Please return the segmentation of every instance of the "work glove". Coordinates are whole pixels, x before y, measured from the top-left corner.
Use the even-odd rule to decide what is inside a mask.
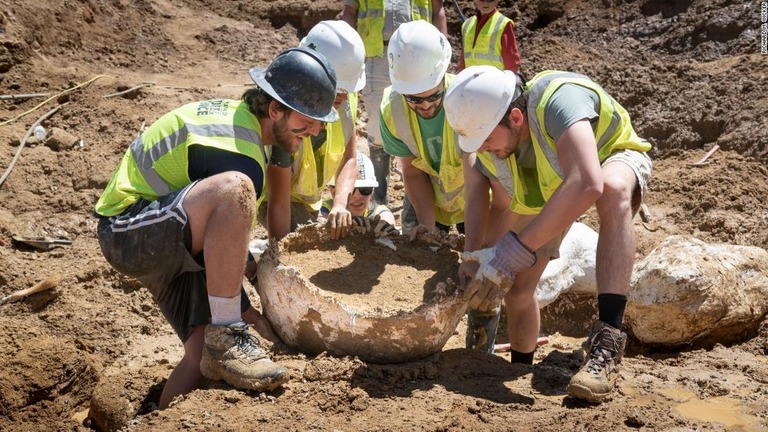
[[[358,216],[352,216],[352,231],[359,234],[367,234],[372,232],[373,226],[370,219],[366,217]]]
[[[470,281],[465,291],[464,297],[468,302],[468,308],[483,313],[491,312],[496,309],[503,299],[506,292],[511,286],[511,282],[500,286],[487,279],[481,279],[475,278]]]
[[[381,218],[380,215],[376,215],[373,220],[374,227],[373,232],[375,237],[378,238],[388,237],[395,236],[399,236],[400,234],[396,227]]]
[[[462,252],[462,264],[469,262],[477,262],[479,266],[475,274],[473,279],[478,280],[487,279],[496,284],[497,285],[502,285],[504,281],[503,274],[490,265],[496,253],[495,247],[491,247],[470,252]]]
[[[487,311],[496,306],[511,287],[516,274],[525,269],[533,266],[536,261],[536,255],[520,242],[515,233],[509,232],[493,247],[471,252],[463,252],[462,261],[475,261],[479,263],[479,267],[474,277],[469,283],[465,292],[465,296],[469,301],[470,308],[482,311]]]
[[[372,234],[377,238],[399,235],[399,231],[392,225],[381,218],[379,214],[371,218],[353,216],[352,221],[353,231],[362,234]]]
[[[493,258],[488,262],[488,267],[491,267],[503,276],[510,280],[514,279],[516,274],[525,269],[532,267],[536,262],[537,258],[534,252],[528,249],[524,244],[520,242],[516,234],[510,231],[499,240],[493,248],[495,251]],[[480,272],[484,271],[481,266]]]
[[[462,263],[460,267],[460,271],[464,268],[466,272],[473,264],[478,267],[473,277],[466,286],[464,297],[468,302],[469,308],[481,312],[488,312],[496,308],[503,298],[505,293],[512,286],[512,281],[506,278],[494,268],[488,264],[493,260],[495,253],[495,248],[486,248],[475,251],[462,253]],[[469,274],[460,274],[465,280],[461,282],[466,283],[466,279]]]

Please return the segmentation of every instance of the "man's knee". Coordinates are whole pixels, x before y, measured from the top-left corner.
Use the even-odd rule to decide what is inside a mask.
[[[256,210],[255,205],[255,189],[252,181],[248,176],[240,172],[233,171],[230,171],[210,177],[202,182],[209,180],[213,181],[209,186],[214,194],[221,200],[227,203],[234,204],[241,209],[245,216],[251,218],[254,216]]]
[[[535,300],[535,284],[532,290],[531,288],[525,284],[514,283],[512,287],[507,292],[504,297],[505,304],[507,305],[507,308],[513,310],[522,307]]]
[[[596,204],[598,213],[605,213],[609,215],[614,212],[621,211],[631,212],[632,207],[632,199],[633,193],[637,187],[637,182],[633,175],[631,178],[620,175],[612,175],[604,178],[603,192]]]

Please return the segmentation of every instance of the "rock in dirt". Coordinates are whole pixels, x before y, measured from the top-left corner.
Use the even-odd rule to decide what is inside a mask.
[[[685,236],[670,236],[636,266],[627,309],[626,324],[640,341],[650,344],[673,345],[689,344],[706,346],[716,343],[730,343],[746,337],[757,328],[768,312],[768,252],[763,248],[722,244],[708,244],[700,240]]]
[[[55,151],[67,150],[73,148],[78,144],[80,139],[74,135],[58,127],[52,127],[50,130],[50,134],[48,138],[45,142],[45,145]]]

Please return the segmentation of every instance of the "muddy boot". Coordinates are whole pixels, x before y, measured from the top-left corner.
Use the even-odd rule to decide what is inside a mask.
[[[618,375],[618,365],[622,359],[627,338],[626,334],[601,321],[595,321],[587,341],[587,350],[584,363],[580,369],[572,378],[567,388],[567,392],[570,396],[586,400],[595,403],[599,403],[606,400],[615,386]]]
[[[475,310],[468,310],[467,315],[468,321],[467,331],[465,340],[466,348],[471,349],[480,350],[489,353],[494,353],[495,339],[499,323],[501,312],[501,307],[497,306],[494,310],[487,312],[482,312]]]
[[[249,326],[244,321],[226,326],[207,325],[205,329],[205,342],[202,359],[200,365],[201,373],[207,378],[215,380],[222,380],[237,388],[261,391],[273,390],[288,380],[288,374],[285,368],[271,361],[260,347],[257,339],[248,332]]]

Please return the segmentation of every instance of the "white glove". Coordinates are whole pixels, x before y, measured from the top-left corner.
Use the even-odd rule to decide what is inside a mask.
[[[504,283],[506,278],[498,271],[490,265],[490,261],[495,257],[495,248],[491,247],[469,252],[462,252],[462,261],[473,261],[478,262],[480,266],[474,277],[475,280],[489,279],[489,280],[498,286],[502,286]]]

